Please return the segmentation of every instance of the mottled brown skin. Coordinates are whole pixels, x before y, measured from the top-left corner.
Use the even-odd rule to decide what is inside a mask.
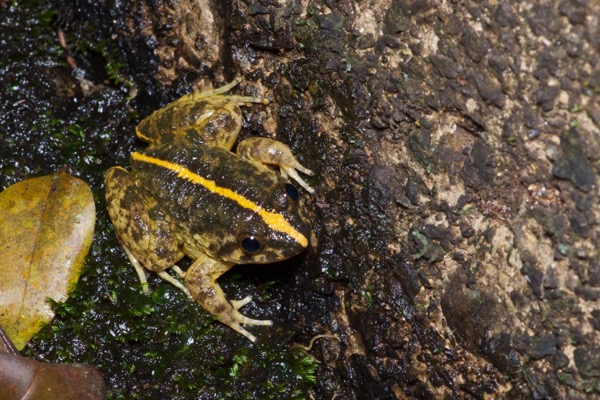
[[[151,271],[159,272],[171,267],[185,255],[171,232],[170,225],[166,220],[164,214],[153,197],[145,195],[142,189],[137,186],[132,175],[122,168],[115,167],[110,169],[106,178],[106,192],[107,204],[110,204],[110,215],[115,227],[119,227],[116,231],[121,243],[126,243],[130,251],[137,255],[137,259]],[[158,250],[154,252],[147,252],[150,247]]]
[[[271,325],[271,321],[253,320],[242,315],[238,309],[252,300],[248,297],[239,301],[228,301],[215,280],[234,265],[242,263],[269,263],[283,260],[298,254],[306,248],[310,231],[297,190],[286,178],[291,177],[313,194],[313,189],[300,178],[296,170],[312,175],[311,171],[301,166],[285,144],[266,138],[250,138],[238,144],[238,154],[230,152],[241,128],[241,105],[268,102],[259,98],[223,95],[239,81],[235,81],[222,88],[189,94],[155,112],[137,126],[137,135],[151,144],[145,151],[132,154],[132,173],[118,166],[108,170],[105,179],[107,207],[120,242],[138,274],[144,290],[148,292],[145,269],[150,270],[175,285],[221,321],[251,340],[256,339],[240,325]],[[174,264],[185,255],[195,260],[185,274]],[[170,268],[185,278],[184,284],[167,273]],[[279,166],[280,174],[264,164]]]

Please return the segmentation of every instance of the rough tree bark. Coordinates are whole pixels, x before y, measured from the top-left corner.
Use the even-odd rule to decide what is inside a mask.
[[[281,305],[280,317],[293,326],[295,342],[307,343],[317,335],[332,335],[317,340],[311,352],[321,362],[313,397],[322,399],[497,398],[582,398],[600,395],[600,278],[598,176],[600,165],[600,2],[579,0],[520,2],[413,0],[160,1],[78,4],[84,11],[110,15],[112,38],[127,57],[128,73],[135,85],[142,115],[190,90],[244,76],[241,93],[267,95],[272,105],[247,111],[244,134],[270,134],[290,144],[303,163],[314,169],[316,196],[307,198],[315,234],[312,246],[286,287],[289,303]]]

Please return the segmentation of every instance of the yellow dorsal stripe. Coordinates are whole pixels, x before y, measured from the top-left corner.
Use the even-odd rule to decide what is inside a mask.
[[[174,163],[135,152],[131,154],[134,160],[150,163],[170,170],[176,173],[178,177],[185,179],[195,184],[199,184],[211,192],[227,198],[236,202],[241,206],[258,214],[269,227],[271,229],[287,234],[305,248],[308,244],[308,239],[298,231],[280,214],[265,210],[260,206],[252,201],[230,189],[218,186],[213,180],[208,180],[184,167]]]

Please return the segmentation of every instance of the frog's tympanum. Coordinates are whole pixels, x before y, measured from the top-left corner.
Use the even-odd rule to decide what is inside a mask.
[[[137,137],[151,144],[145,151],[131,153],[131,173],[120,167],[109,168],[105,180],[108,211],[119,240],[139,276],[144,291],[148,292],[144,267],[176,286],[222,322],[253,341],[255,337],[241,325],[271,325],[271,321],[250,319],[237,311],[251,301],[250,297],[228,302],[216,280],[234,265],[272,263],[297,255],[307,247],[310,228],[304,213],[297,188],[288,181],[289,176],[311,193],[315,192],[297,173],[313,174],[295,159],[286,145],[273,139],[253,137],[239,142],[236,154],[230,151],[236,141],[242,122],[240,106],[252,103],[268,103],[267,99],[223,94],[240,82],[237,80],[221,88],[188,94],[150,115],[137,126]],[[181,271],[175,264],[185,255],[195,260],[186,272]],[[184,279],[184,285],[168,273],[171,268]],[[279,174],[269,165],[279,167]]]

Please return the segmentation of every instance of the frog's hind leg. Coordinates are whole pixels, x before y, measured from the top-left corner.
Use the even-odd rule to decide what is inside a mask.
[[[182,290],[190,298],[190,294],[183,284],[169,275],[166,270],[172,267],[178,273],[182,272],[175,265],[184,255],[175,237],[171,232],[170,225],[166,220],[164,214],[154,199],[137,186],[132,176],[124,168],[116,167],[108,170],[105,179],[107,208],[119,241],[137,273],[144,292],[149,293],[145,269],[152,271]]]
[[[166,134],[187,138],[191,146],[207,144],[221,147],[230,150],[237,139],[242,123],[242,113],[239,106],[248,105],[252,103],[268,104],[268,100],[260,97],[233,95],[226,94],[231,88],[238,84],[241,80],[236,80],[222,87],[195,92],[185,95],[153,113],[141,121],[136,128],[136,134],[140,139],[150,143],[157,141]]]
[[[193,124],[185,124],[172,131],[187,134],[194,132],[200,137],[203,143],[229,150],[234,146],[242,126],[242,114],[240,106],[248,106],[253,103],[268,104],[267,98],[226,94],[226,92],[239,83],[242,79],[238,79],[222,87],[189,94],[178,100],[180,113],[180,121],[194,121]]]
[[[256,103],[265,105],[269,104],[269,100],[262,97],[231,95],[224,94],[243,81],[243,78],[237,78],[224,86],[212,89],[207,89],[185,95],[181,98],[185,101],[201,101],[202,99],[213,98],[222,98],[236,103],[239,105],[247,105],[250,103]]]
[[[257,339],[252,334],[242,327],[242,325],[258,325],[269,326],[273,323],[268,320],[258,320],[249,318],[240,313],[238,309],[247,304],[252,300],[249,296],[241,300],[228,302],[222,290],[216,281],[219,277],[233,266],[233,264],[215,260],[203,255],[201,255],[190,267],[186,273],[185,284],[191,293],[196,302],[213,315],[221,322],[227,325],[253,342]]]

